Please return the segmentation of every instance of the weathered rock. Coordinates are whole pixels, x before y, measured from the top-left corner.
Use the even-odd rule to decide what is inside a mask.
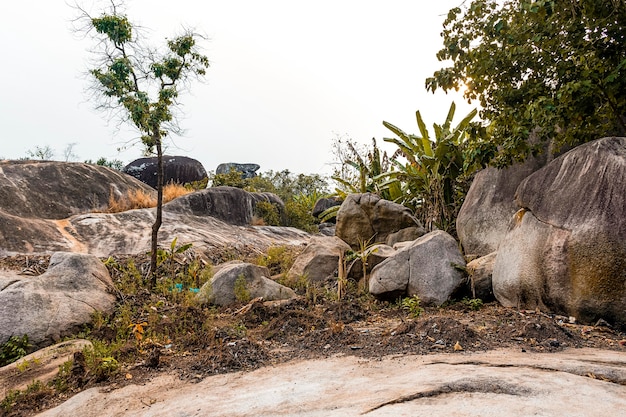
[[[63,219],[73,215],[94,211],[105,211],[111,195],[121,199],[130,191],[141,190],[156,197],[155,191],[145,184],[118,171],[105,167],[91,164],[39,161],[1,161],[0,166],[0,224],[12,222],[9,217],[47,219]],[[4,226],[0,225],[0,233],[4,239],[12,239],[11,231],[4,232]]]
[[[27,333],[30,343],[35,347],[43,347],[59,341],[63,336],[70,334],[91,321],[91,316],[95,311],[108,312],[112,311],[116,298],[112,293],[113,283],[106,268],[99,259],[91,255],[64,253],[59,252],[52,255],[48,270],[40,276],[16,280],[0,291],[0,343],[4,343],[13,335],[21,336]]]
[[[433,355],[399,355],[371,359],[349,355],[301,361],[293,360],[248,372],[229,373],[210,376],[199,381],[182,379],[175,374],[157,376],[144,383],[112,387],[94,387],[73,396],[57,407],[42,413],[40,417],[74,416],[89,417],[145,416],[158,417],[183,416],[223,416],[240,417],[253,415],[259,417],[302,415],[309,417],[367,416],[378,417],[407,416],[454,417],[585,416],[620,416],[626,408],[626,360],[623,352],[589,349],[573,349],[551,353],[521,352],[517,349],[470,353],[449,353]],[[210,401],[202,401],[208,394],[212,397]]]
[[[207,173],[201,162],[189,157],[181,156],[171,156],[163,155],[164,179],[164,184],[172,183],[183,184],[201,181],[207,178]],[[123,172],[156,189],[157,184],[158,161],[157,157],[149,157],[147,158],[141,158],[131,162],[123,168]]]
[[[237,171],[241,173],[243,179],[254,178],[257,174],[255,172],[261,168],[258,164],[248,163],[243,164],[239,163],[223,163],[218,165],[216,169],[216,174],[227,174],[232,171]]]
[[[420,226],[413,226],[405,228],[393,233],[389,234],[385,243],[392,248],[396,243],[402,242],[413,241],[426,234],[426,230]]]
[[[326,236],[335,236],[336,228],[336,227],[335,223],[325,222],[326,223],[321,223],[318,225],[318,229],[320,234]]]
[[[546,157],[530,157],[523,163],[514,165],[504,169],[489,167],[479,172],[475,177],[457,217],[456,223],[457,233],[465,253],[469,255],[484,256],[497,250],[500,243],[508,229],[509,221],[518,208],[514,201],[515,191],[522,180],[545,165]]]
[[[385,243],[390,234],[408,227],[421,226],[409,209],[401,205],[381,198],[375,194],[369,193],[365,194],[352,194],[348,196],[341,206],[337,214],[336,235],[347,243],[354,249],[359,249],[360,244]]]
[[[463,274],[459,269],[465,266],[465,261],[454,238],[445,232],[441,231],[434,231],[423,236],[381,263],[374,268],[370,276],[369,285],[370,293],[380,298],[393,299],[405,295],[411,296],[417,295],[424,305],[442,305],[448,298],[464,284]]]
[[[347,276],[351,278],[358,279],[356,280],[363,278],[363,259],[366,263],[366,276],[371,273],[373,268],[385,260],[395,255],[396,251],[390,246],[383,244],[377,244],[366,248],[363,252],[357,252],[355,259],[349,263]]]
[[[62,365],[73,358],[74,354],[92,346],[90,341],[82,339],[77,339],[59,343],[34,352],[21,358],[17,361],[0,368],[0,397],[4,399],[10,390],[24,390],[34,381],[39,381],[45,384],[51,381],[59,374],[59,370]]]
[[[472,294],[472,298],[478,298],[485,302],[489,302],[495,300],[492,285],[492,276],[497,253],[495,252],[471,261],[467,264],[466,269],[469,274]]]
[[[245,295],[251,299],[261,297],[268,301],[289,299],[297,297],[295,292],[291,289],[277,283],[269,278],[271,274],[267,268],[243,262],[241,263],[233,263],[223,267],[214,275],[212,279],[201,288],[198,295],[200,301],[204,303],[209,303],[223,306],[232,304],[241,301],[247,301],[242,297]],[[242,276],[245,281],[245,285],[241,288],[237,289],[237,282]]]
[[[605,138],[576,147],[525,179],[517,189],[516,204],[523,208],[514,216],[508,233],[499,248],[493,273],[493,287],[495,296],[502,305],[530,309],[538,308],[574,317],[584,323],[592,323],[601,318],[626,329],[626,138]]]
[[[298,257],[289,271],[287,276],[291,279],[297,279],[300,277],[306,277],[309,283],[320,283],[330,278],[335,277],[337,273],[340,256],[351,248],[338,237],[314,236],[310,240],[306,248]]]
[[[317,218],[325,211],[332,207],[340,206],[342,204],[342,200],[338,197],[325,197],[317,200],[312,210],[312,216]],[[335,220],[333,217],[333,221]]]

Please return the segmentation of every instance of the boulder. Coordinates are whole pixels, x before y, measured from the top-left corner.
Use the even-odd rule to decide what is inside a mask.
[[[336,277],[340,258],[345,252],[350,250],[350,247],[338,237],[314,236],[310,240],[307,246],[304,250],[296,259],[293,265],[287,275],[290,279],[296,279],[303,276],[307,278],[308,282],[315,283],[322,283],[330,278]]]
[[[413,226],[405,228],[393,233],[389,234],[386,241],[386,245],[392,247],[398,243],[402,242],[406,242],[413,241],[426,234],[426,230],[420,226]]]
[[[113,284],[107,269],[97,257],[91,255],[57,252],[51,256],[48,270],[40,276],[13,280],[0,291],[0,344],[6,342],[11,336],[27,334],[32,345],[37,348],[46,346],[58,341],[63,337],[73,333],[91,321],[92,314],[97,311],[108,313],[112,311],[116,298],[113,294]]]
[[[163,155],[164,175],[164,184],[172,183],[183,184],[201,181],[208,177],[205,169],[201,163],[195,159],[183,156],[171,156]],[[158,160],[156,156],[155,157],[141,158],[131,162],[122,169],[123,172],[156,189],[157,185]]]
[[[377,244],[366,248],[363,252],[357,252],[353,261],[348,264],[348,277],[358,280],[363,278],[363,259],[366,263],[366,277],[369,275],[374,267],[382,262],[386,259],[395,255],[396,251],[390,246],[383,244]]]
[[[348,196],[339,209],[336,220],[336,235],[350,245],[353,249],[358,250],[362,244],[385,243],[389,235],[402,229],[409,227],[421,226],[409,209],[399,204],[386,200],[375,194],[367,193],[365,194],[352,194]]]
[[[342,200],[338,197],[325,197],[317,200],[312,210],[312,216],[317,218],[325,211],[332,207],[340,206],[342,204]],[[331,219],[334,223],[335,218]]]
[[[41,161],[1,161],[0,167],[0,224],[12,216],[20,218],[55,219],[64,219],[73,215],[94,211],[106,211],[111,195],[119,198],[125,196],[129,191],[141,190],[156,197],[156,192],[145,184],[116,170],[106,167],[91,164]],[[6,233],[4,239],[12,239],[11,233]]]
[[[378,297],[386,299],[395,299],[401,296],[418,296],[424,305],[441,305],[451,297],[465,282],[462,270],[465,265],[465,261],[454,238],[445,232],[439,230],[427,234],[416,240],[410,245],[396,252],[395,255],[385,260],[374,268],[369,278],[369,292]]]
[[[478,298],[485,302],[495,301],[492,285],[492,276],[497,253],[494,252],[490,254],[473,260],[467,264],[466,269],[469,275],[470,279],[472,298]]]
[[[277,283],[268,277],[272,276],[267,268],[243,262],[240,262],[227,265],[219,269],[212,279],[201,288],[198,295],[199,300],[204,303],[209,303],[223,306],[233,304],[239,301],[247,301],[261,296],[266,301],[281,300],[295,298],[296,294],[293,290]],[[245,280],[245,285],[239,287],[241,279]]]
[[[253,178],[257,176],[256,171],[260,169],[260,167],[258,164],[250,163],[240,164],[242,163],[220,163],[216,169],[216,174],[227,174],[232,171],[237,171],[241,173],[243,179]]]
[[[515,202],[521,209],[514,215],[508,232],[501,244],[496,259],[492,278],[495,297],[502,305],[528,309],[538,308],[576,318],[582,323],[592,323],[601,318],[626,329],[626,138],[611,137],[593,141],[573,149],[525,179],[518,188]]]
[[[545,165],[547,157],[529,157],[524,163],[516,164],[504,169],[489,167],[477,173],[472,183],[457,217],[456,223],[457,233],[465,254],[479,256],[484,256],[497,250],[500,243],[507,231],[510,219],[518,209],[514,201],[515,191],[523,179]]]

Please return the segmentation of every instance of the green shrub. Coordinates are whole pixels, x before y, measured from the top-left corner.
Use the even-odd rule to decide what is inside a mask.
[[[234,286],[234,293],[236,300],[243,303],[248,303],[251,299],[251,295],[247,286],[247,282],[245,276],[242,274],[240,274],[235,281]]]
[[[15,336],[11,336],[8,341],[0,346],[0,367],[4,366],[13,362],[25,356],[26,356],[28,350],[31,346],[29,343],[28,335],[24,335],[21,337]]]
[[[420,307],[420,302],[421,302],[420,298],[416,295],[402,299],[401,305],[404,310],[407,311],[410,316],[414,318],[418,318],[421,314],[423,312],[423,308]]]

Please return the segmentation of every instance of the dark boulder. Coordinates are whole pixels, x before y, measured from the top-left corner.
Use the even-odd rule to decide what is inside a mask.
[[[164,184],[172,183],[185,184],[204,180],[207,176],[207,172],[201,163],[194,159],[182,156],[167,156],[163,155],[164,173]],[[157,188],[157,157],[151,157],[147,158],[141,158],[134,161],[125,166],[122,171],[127,174],[132,176],[153,188]]]
[[[312,210],[313,217],[317,218],[325,211],[332,207],[339,206],[342,204],[342,200],[338,197],[324,197],[326,198],[321,198],[317,200]],[[335,218],[328,220],[334,222]]]

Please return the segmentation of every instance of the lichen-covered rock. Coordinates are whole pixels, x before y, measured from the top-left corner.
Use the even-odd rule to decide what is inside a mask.
[[[416,240],[376,266],[371,273],[369,281],[369,292],[378,297],[386,299],[394,299],[400,296],[410,296],[417,295],[424,305],[441,305],[465,283],[462,269],[465,265],[465,261],[454,238],[443,231],[433,231]]]
[[[509,231],[499,248],[493,273],[493,287],[496,298],[502,305],[530,309],[537,308],[575,317],[581,322],[591,323],[601,318],[626,328],[626,138],[613,138],[600,139],[580,146],[561,156],[523,181],[517,191],[516,202],[520,209],[513,218]]]

